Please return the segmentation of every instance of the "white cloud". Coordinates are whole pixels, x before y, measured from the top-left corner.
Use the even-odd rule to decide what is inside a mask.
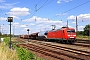
[[[29,23],[29,24],[28,28],[29,26],[33,26],[31,29],[33,33],[34,32],[36,31],[32,30],[33,29],[37,30],[35,29],[38,28],[38,32],[41,31],[47,30],[51,30],[52,29],[51,25],[56,25],[56,29],[58,29],[62,27],[62,26],[66,26],[66,22],[65,22],[58,20],[50,20],[47,18],[45,18],[34,16],[33,17],[22,21],[25,22]],[[35,20],[36,18],[36,22]]]
[[[71,22],[74,24],[76,24],[76,22]]]
[[[68,27],[73,28],[75,28],[69,25]]]
[[[73,0],[71,0],[64,0],[62,1],[69,2]]]
[[[56,14],[56,16],[62,16],[68,14],[66,13],[59,13],[61,14]]]
[[[45,21],[49,21],[48,18],[43,18],[35,16],[32,16],[34,17],[24,20],[21,21],[28,22],[34,22],[37,21],[35,22],[42,21],[40,22]]]
[[[27,34],[27,29],[30,29],[26,27],[22,29],[21,32],[21,33],[26,34]],[[30,32],[29,31],[29,33],[30,33]]]
[[[20,25],[20,27],[24,28],[28,26],[26,25]]]
[[[78,26],[78,30],[81,31],[83,31],[84,27],[85,26]]]
[[[24,28],[24,31],[28,31],[26,30],[30,28]]]
[[[13,17],[13,19],[16,18],[17,19],[21,19],[19,17],[11,15],[10,17]]]
[[[18,24],[20,23],[16,22],[12,24],[14,25],[12,26],[16,26],[15,27],[20,25]]]
[[[89,23],[90,24],[89,20],[90,22],[90,14],[89,13],[87,14],[81,14],[77,16],[78,24],[78,31],[83,31],[83,29],[85,26],[85,25]],[[69,20],[76,20],[76,16],[72,15],[67,18]],[[77,22],[74,22],[76,21],[72,22],[74,24]],[[83,23],[82,23],[80,22],[85,22]],[[84,23],[86,22],[88,23]],[[83,26],[80,26],[81,25]]]
[[[40,26],[43,24],[45,27],[45,25],[49,25],[56,24],[54,25],[61,24],[64,22],[58,20],[54,21],[52,20],[48,20],[48,18],[43,18],[35,16],[33,16],[33,17],[22,21],[27,22],[33,22]],[[36,20],[36,21],[35,22],[35,20]]]
[[[75,20],[76,18],[76,16],[72,15],[67,18],[69,20]]]
[[[69,2],[73,0],[58,0],[57,3],[59,4],[63,2]]]
[[[61,0],[59,0],[56,2],[60,4],[61,2]]]
[[[79,20],[90,20],[90,14],[80,14],[78,17]]]
[[[25,7],[24,8],[16,7],[14,9],[13,7],[10,11],[10,12],[7,13],[11,16],[25,16],[30,14],[29,11],[29,9]]]
[[[82,21],[83,19],[83,21],[90,20],[90,14],[81,14],[77,16],[77,20],[78,20]],[[76,16],[72,15],[67,18],[69,20],[76,20]]]
[[[7,18],[1,17],[0,16],[0,20],[7,20]]]
[[[31,22],[30,26],[34,26],[36,24],[32,23]]]

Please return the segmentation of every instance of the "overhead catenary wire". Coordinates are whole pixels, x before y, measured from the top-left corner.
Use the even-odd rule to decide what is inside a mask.
[[[69,2],[66,4],[65,4],[62,6],[58,8],[51,12],[51,13],[58,12],[56,11],[62,8],[64,8],[64,6],[66,6],[72,2],[71,0],[70,2]]]
[[[36,11],[37,12],[42,8],[49,4],[53,1],[55,0],[52,0],[48,2],[48,0],[46,0],[41,7],[37,8],[37,10],[36,10],[31,14],[30,18],[35,15]],[[38,4],[34,5],[36,6],[37,5],[38,7]]]
[[[90,1],[88,1],[75,7],[66,11],[63,13],[61,14],[63,14],[70,11],[83,5],[89,2],[90,2]],[[43,7],[39,8],[36,12],[40,9],[42,8]],[[44,5],[43,3],[43,6],[46,6],[47,4]],[[35,14],[34,12],[33,15],[31,17]],[[55,17],[57,17],[56,15]]]
[[[36,8],[41,0],[39,0],[39,1],[36,5],[35,3],[34,9],[35,7],[35,11],[31,14],[30,19],[39,9]],[[42,6],[48,1],[49,0],[46,0]],[[29,16],[28,14],[27,18]],[[24,20],[26,18],[25,16]],[[22,18],[21,21],[23,20]]]
[[[41,6],[38,10],[49,4],[55,0],[52,0],[50,1],[46,4]]]
[[[48,2],[48,0],[45,1],[44,4],[36,10],[35,10],[36,12],[35,13],[38,11],[42,8],[51,3],[51,2],[55,0],[52,0]],[[34,14],[31,16],[32,17]],[[48,2],[48,3],[47,2]]]
[[[40,7],[31,14],[30,18],[35,15],[36,11],[37,12],[42,8],[54,1],[55,0],[52,0],[48,2],[48,0],[46,0],[41,7]],[[27,21],[24,23],[25,24]],[[37,4],[37,6],[38,6],[38,5]]]
[[[90,2],[90,0],[88,1],[83,3],[79,5],[68,10],[62,13],[63,14],[68,12],[81,6],[86,4]],[[58,16],[53,16],[55,17],[51,17],[52,20],[54,18]]]
[[[31,14],[27,16],[22,19],[21,20],[21,21],[31,15],[31,16],[35,14],[37,12],[35,7],[39,5],[40,2],[43,2],[40,0],[36,3],[35,2],[35,6],[32,8],[35,9]]]

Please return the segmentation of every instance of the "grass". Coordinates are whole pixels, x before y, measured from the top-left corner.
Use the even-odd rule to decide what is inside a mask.
[[[88,40],[89,39],[90,41],[90,36],[89,36],[77,35],[77,39],[87,39]]]
[[[16,50],[13,50],[8,47],[5,43],[6,42],[1,42],[0,45],[0,60],[19,60],[19,58],[16,52]]]
[[[11,39],[9,37],[3,37],[4,38],[4,41],[3,42],[0,42],[0,60],[32,60],[33,59],[33,60],[44,60],[42,58],[39,58],[38,57],[37,58],[34,56],[35,54],[32,53],[33,53],[21,47],[18,47],[13,43],[13,49],[11,49],[9,48],[9,40]],[[12,41],[16,39],[12,39]],[[14,49],[14,50],[13,50]]]

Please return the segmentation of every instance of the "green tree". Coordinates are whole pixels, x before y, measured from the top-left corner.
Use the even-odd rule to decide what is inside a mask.
[[[2,35],[1,31],[0,33],[0,37]]]
[[[89,36],[90,34],[90,24],[89,24],[85,26],[84,30],[84,34],[85,36]]]
[[[77,31],[77,35],[84,35],[84,32],[82,31]]]

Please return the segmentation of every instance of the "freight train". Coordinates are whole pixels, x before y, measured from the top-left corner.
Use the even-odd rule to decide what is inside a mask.
[[[48,40],[59,41],[63,43],[74,43],[76,40],[76,33],[74,28],[64,27],[60,28],[62,29],[56,29],[55,31],[55,29],[48,31],[43,31],[35,33],[30,34],[29,37],[29,38],[34,39],[44,40],[43,39],[50,41]],[[22,37],[25,38],[26,38],[26,34],[25,36]]]

